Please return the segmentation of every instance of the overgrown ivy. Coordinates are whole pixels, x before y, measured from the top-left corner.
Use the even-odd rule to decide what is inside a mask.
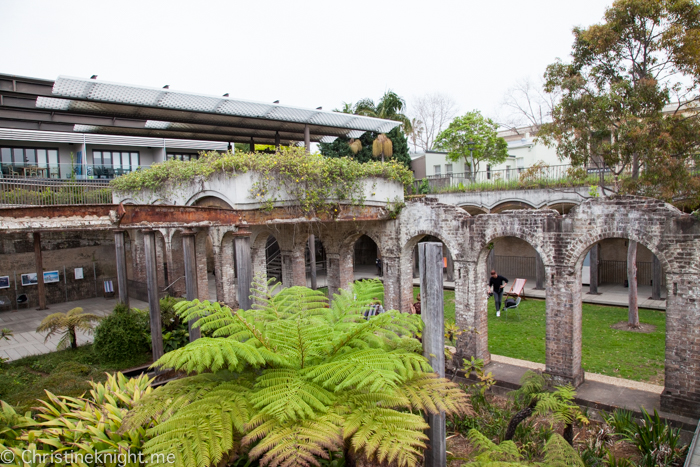
[[[281,195],[286,192],[287,199],[297,200],[300,209],[306,214],[331,210],[338,201],[349,201],[353,204],[362,204],[366,196],[363,180],[374,177],[399,182],[406,188],[413,183],[413,174],[404,165],[393,160],[383,164],[377,162],[363,163],[347,158],[328,158],[318,154],[307,154],[302,147],[280,148],[275,154],[233,152],[223,153],[214,152],[204,153],[197,161],[183,161],[171,160],[151,166],[151,168],[130,173],[112,180],[111,185],[116,191],[133,193],[148,190],[156,192],[175,190],[183,184],[206,180],[219,173],[227,174],[232,177],[250,171],[255,172],[257,176],[250,194],[251,198],[258,200],[265,208],[271,209],[277,201],[282,200]]]

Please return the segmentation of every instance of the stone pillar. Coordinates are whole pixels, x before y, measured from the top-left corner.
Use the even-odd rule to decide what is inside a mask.
[[[200,259],[196,264],[197,288],[197,297],[200,301],[209,300],[215,300],[215,297],[209,297],[209,283],[207,267],[207,247],[206,249],[208,233],[205,231],[199,231],[195,237],[195,256]]]
[[[195,232],[187,230],[182,233],[183,255],[185,269],[186,299],[192,301],[198,298],[197,268],[196,257],[196,253]],[[188,324],[189,332],[189,338],[191,342],[201,337],[201,329],[193,327],[194,320],[190,320]]]
[[[446,278],[448,282],[454,282],[454,265],[453,258],[451,253],[447,247],[443,245],[444,251],[444,256],[447,260],[446,269]]]
[[[179,278],[176,274],[173,258],[172,235],[172,229],[160,229],[164,239],[164,262],[167,267],[167,275],[165,275],[165,287],[167,287],[174,283]],[[167,289],[167,293],[170,295],[175,295],[174,286]]]
[[[340,254],[332,253],[327,253],[326,255],[328,264],[327,277],[328,296],[331,300],[336,293],[337,295],[340,288],[340,269],[341,267]]]
[[[590,265],[589,270],[590,270],[589,289],[588,294],[599,295],[598,288],[600,253],[600,245],[601,244],[597,243],[591,248],[590,253],[589,261]]]
[[[163,344],[162,337],[161,316],[159,302],[159,294],[157,272],[157,259],[155,241],[155,232],[151,230],[144,230],[143,233],[148,295],[150,321],[152,348],[154,362],[163,355]]]
[[[388,310],[397,310],[405,312],[410,311],[410,304],[413,299],[413,289],[412,278],[410,283],[404,283],[407,281],[402,281],[401,266],[401,258],[388,256],[384,255],[382,259],[382,263],[384,291],[384,308]],[[410,256],[406,257],[410,260]]]
[[[267,252],[266,248],[268,235],[264,233],[260,233],[251,247],[251,258],[254,276],[261,275],[267,280]]]
[[[670,412],[698,419],[700,415],[700,352],[697,348],[700,344],[700,281],[697,274],[667,273],[667,288],[668,292],[666,312],[665,387],[661,397],[661,409]]]
[[[540,255],[536,251],[536,285],[535,290],[545,290],[544,284],[545,280],[545,270],[544,263]]]
[[[546,289],[546,372],[552,376],[556,384],[564,384],[569,383],[576,387],[584,381],[584,373],[581,363],[581,328],[582,324],[581,289],[581,273],[580,269],[573,271],[572,275],[567,275],[571,270],[564,267],[545,265]]]
[[[250,240],[250,232],[246,231],[239,231],[234,238],[236,262],[237,290],[237,298],[240,309],[247,310],[252,309],[252,301],[250,297],[253,277],[252,270]]]
[[[657,256],[653,254],[652,269],[652,300],[661,300],[662,278],[662,268],[659,260]]]
[[[41,247],[41,239],[40,232],[34,232],[33,234],[36,272],[37,276],[37,288],[39,303],[39,310],[43,310],[47,309],[46,302],[45,287],[43,277],[43,265]]]
[[[224,303],[232,308],[238,307],[238,303],[236,299],[235,274],[234,257],[234,236],[230,234],[226,234],[222,237],[220,245],[214,245],[216,277],[217,300]],[[250,253],[248,253],[248,259],[250,259]]]
[[[459,328],[468,331],[458,336],[457,349],[458,358],[468,358],[473,357],[484,360],[486,364],[490,363],[490,354],[488,350],[488,321],[487,308],[488,304],[487,281],[483,270],[483,266],[476,262],[469,262],[455,261],[455,301],[456,323]]]
[[[138,283],[142,284],[146,282],[146,278],[145,259],[143,233],[138,230],[131,230],[130,233],[133,276],[132,275],[132,280]]]
[[[441,243],[433,242],[419,243],[420,286],[422,301],[422,318],[425,324],[423,332],[423,354],[439,377],[445,378],[444,337],[444,308],[443,285],[443,247]],[[427,431],[430,447],[425,453],[425,459],[424,466],[429,467],[442,467],[446,465],[446,419],[444,411],[437,414],[426,414],[426,420],[430,426]]]
[[[308,239],[309,258],[310,268],[310,273],[311,289],[316,290],[317,288],[316,260],[315,235],[311,234]]]
[[[305,262],[305,245],[303,244],[291,252],[291,272],[292,286],[307,286]]]
[[[117,283],[119,298],[119,302],[125,304],[128,308],[129,304],[128,288],[127,279],[126,257],[125,246],[125,230],[114,230],[115,240],[116,263],[117,273]]]
[[[284,288],[293,286],[294,279],[293,278],[293,256],[292,251],[288,250],[280,250],[281,257],[282,279],[282,284]]]

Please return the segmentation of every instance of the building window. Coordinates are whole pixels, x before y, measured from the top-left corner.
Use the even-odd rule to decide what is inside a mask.
[[[510,165],[506,165],[506,180],[510,180],[511,178],[511,167]]]
[[[486,172],[487,180],[490,180],[491,178],[491,165],[487,165],[486,168]]]
[[[435,165],[434,168],[434,175],[436,176],[440,176],[441,174],[441,165]]]
[[[140,165],[140,156],[139,152],[129,151],[93,150],[93,158],[92,175],[96,178],[110,178],[134,171],[138,169]]]
[[[181,153],[177,152],[179,153],[167,153],[167,160],[174,160],[189,161],[196,160],[199,158],[199,154],[195,153]]]
[[[8,176],[17,175],[59,178],[61,173],[59,162],[58,149],[53,148],[2,147],[0,150],[0,170],[3,176]]]
[[[446,173],[448,174],[452,174],[453,172],[453,165],[451,164],[446,164]]]

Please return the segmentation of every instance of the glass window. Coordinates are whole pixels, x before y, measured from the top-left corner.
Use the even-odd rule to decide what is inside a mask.
[[[453,165],[451,164],[446,164],[446,173],[449,174],[453,173]]]
[[[93,164],[96,165],[101,165],[102,163],[102,152],[100,151],[93,151]]]
[[[111,166],[112,164],[112,153],[108,151],[104,151],[103,154],[102,160],[102,164],[105,166]]]
[[[3,163],[8,163],[6,164],[12,163],[12,153],[11,148],[1,148],[0,151],[0,161]]]
[[[36,157],[36,150],[34,149],[25,149],[25,162],[28,164],[32,165],[36,165],[37,162]]]
[[[47,167],[47,150],[45,149],[37,149],[36,152],[37,162],[40,167]]]
[[[441,175],[441,166],[439,165],[435,165],[434,168],[434,174],[437,176]]]
[[[132,170],[134,170],[139,167],[140,163],[139,157],[139,153],[137,152],[132,152],[131,155],[131,164]]]
[[[121,156],[122,154],[118,152],[114,152],[112,153],[113,161],[113,165],[115,169],[120,169],[121,167]],[[125,156],[128,156],[128,153],[124,153]]]
[[[13,151],[14,158],[14,162],[17,164],[24,164],[24,152],[22,148],[14,148]]]

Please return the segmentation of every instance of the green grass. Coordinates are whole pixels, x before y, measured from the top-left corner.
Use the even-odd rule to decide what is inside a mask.
[[[37,399],[46,399],[45,390],[57,395],[72,396],[79,396],[90,390],[89,381],[106,381],[106,373],[129,368],[151,362],[151,354],[135,355],[130,361],[115,365],[102,365],[98,362],[90,344],[76,348],[46,354],[26,357],[6,364],[0,370],[0,399],[5,401],[12,405],[21,413],[39,405]]]
[[[653,333],[647,334],[613,329],[609,326],[627,320],[627,309],[621,307],[601,306],[583,303],[582,308],[583,319],[582,328],[582,364],[585,371],[611,376],[663,385],[665,350],[665,312],[643,309],[639,310],[640,322],[655,325],[656,329]],[[519,307],[520,321],[510,314],[507,321],[503,312],[499,318],[496,317],[493,298],[488,301],[488,319],[489,351],[494,354],[545,364],[545,302],[541,300],[529,299],[522,301]],[[445,321],[455,321],[454,291],[446,290],[444,294],[445,306]],[[414,288],[414,297],[418,292],[418,288]]]

